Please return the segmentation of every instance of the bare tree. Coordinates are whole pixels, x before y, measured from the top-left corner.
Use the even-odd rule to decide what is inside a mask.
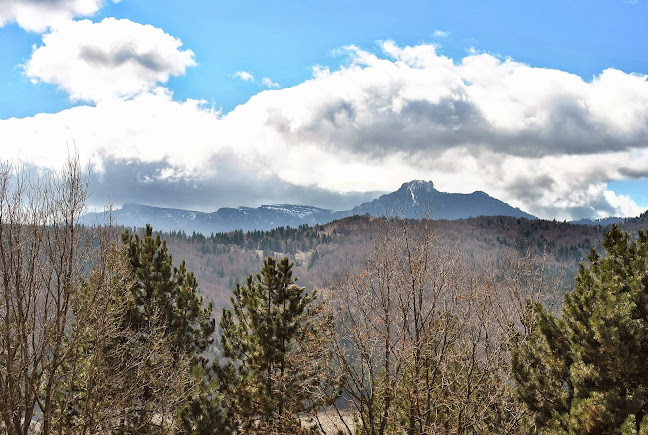
[[[352,269],[338,286],[329,289],[327,295],[336,309],[336,330],[335,351],[340,365],[345,371],[344,395],[356,418],[355,431],[366,434],[406,433],[482,433],[514,430],[523,412],[514,399],[509,374],[511,340],[518,334],[524,334],[524,326],[528,321],[527,298],[538,298],[543,270],[528,258],[508,258],[478,263],[451,242],[442,240],[432,221],[424,220],[419,223],[403,220],[387,221],[359,268]],[[352,434],[353,428],[340,424],[345,431]]]
[[[71,318],[72,302],[79,290],[80,276],[86,265],[89,251],[88,240],[83,238],[78,220],[84,210],[87,193],[87,183],[82,176],[78,159],[70,159],[61,174],[49,174],[30,177],[5,164],[0,167],[0,317],[0,409],[7,434],[27,434],[35,416],[41,421],[43,433],[49,433],[52,421],[53,397],[58,373],[67,356],[65,342]]]
[[[98,261],[89,279],[83,286],[73,308],[74,320],[75,342],[69,342],[71,356],[66,363],[59,378],[56,412],[58,418],[56,428],[60,434],[127,433],[172,433],[175,428],[175,411],[195,386],[186,375],[190,367],[190,361],[187,355],[175,353],[161,316],[154,314],[147,324],[137,330],[128,327],[125,309],[131,296],[129,290],[134,280],[128,268],[124,250],[116,247],[106,236],[108,232],[105,228],[98,239],[100,249]]]
[[[341,285],[331,290],[329,296],[337,306],[337,328],[336,354],[347,375],[344,391],[351,404],[356,410],[362,432],[370,434],[392,433],[399,425],[403,408],[413,421],[421,415],[425,395],[418,382],[412,384],[411,399],[408,404],[400,403],[402,386],[410,380],[428,377],[432,383],[436,373],[423,373],[426,360],[432,357],[431,352],[436,352],[437,359],[442,359],[452,335],[446,333],[443,340],[443,332],[453,324],[448,319],[444,322],[439,314],[450,301],[444,298],[446,287],[452,285],[457,260],[450,251],[441,251],[435,234],[426,225],[416,230],[402,221],[385,221],[381,232],[359,270],[352,270]],[[433,330],[442,338],[435,349],[431,345],[435,337],[430,336]]]
[[[187,384],[189,363],[183,355],[171,353],[165,326],[154,313],[148,324],[139,329],[128,328],[124,317],[129,299],[129,288],[133,281],[123,251],[113,246],[117,234],[113,226],[86,227],[79,224],[88,194],[88,183],[77,158],[70,158],[61,172],[30,175],[7,164],[0,166],[0,430],[10,435],[26,435],[30,433],[136,433],[140,431],[166,433],[173,428],[172,412],[191,389]],[[138,412],[137,427],[125,427],[124,422],[131,412]]]

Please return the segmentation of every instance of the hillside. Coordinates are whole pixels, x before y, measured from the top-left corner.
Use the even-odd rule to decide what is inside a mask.
[[[384,219],[367,216],[354,216],[312,227],[305,225],[295,228],[280,228],[269,231],[237,231],[206,236],[199,234],[190,235],[175,231],[163,234],[175,259],[186,259],[188,268],[195,272],[204,295],[215,303],[217,316],[224,305],[228,304],[231,291],[237,282],[242,282],[249,273],[256,273],[266,255],[289,256],[295,263],[295,273],[300,279],[300,284],[310,288],[322,288],[333,284],[343,275],[347,265],[359,262],[370,249],[372,242],[380,233]],[[557,276],[562,275],[565,289],[570,288],[579,262],[585,261],[592,247],[599,249],[606,227],[599,225],[582,225],[563,222],[507,217],[502,216],[433,221],[433,228],[443,242],[463,250],[478,261],[497,260],[510,255],[533,255],[539,261],[543,258],[548,271]],[[620,225],[622,229],[635,233],[639,229],[648,229],[648,216],[645,212],[641,217],[627,220]],[[422,225],[420,220],[408,220],[407,225]]]

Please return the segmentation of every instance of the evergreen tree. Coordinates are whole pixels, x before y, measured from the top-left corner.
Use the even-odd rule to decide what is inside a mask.
[[[107,249],[104,245],[97,263],[88,280],[84,280],[81,290],[74,304],[74,319],[69,328],[77,334],[66,341],[66,352],[69,356],[60,369],[54,400],[57,415],[53,420],[53,432],[73,435],[93,433],[168,433],[172,431],[178,408],[186,402],[187,378],[191,365],[189,358],[180,358],[174,348],[173,337],[167,333],[167,326],[158,315],[150,315],[148,325],[137,329],[126,327],[127,308],[132,301],[130,290],[133,280],[126,259],[126,252],[113,246]],[[105,238],[98,243],[105,245]]]
[[[236,429],[248,433],[301,433],[306,431],[301,425],[299,414],[306,413],[330,402],[335,392],[334,379],[329,378],[330,372],[326,366],[326,346],[330,336],[331,318],[323,314],[322,304],[316,304],[316,292],[306,293],[304,288],[296,285],[292,273],[292,265],[287,257],[278,262],[269,256],[265,261],[260,274],[248,277],[246,285],[237,285],[232,298],[232,309],[224,309],[221,323],[223,356],[230,360],[216,369],[221,390],[227,399],[227,407]]]
[[[153,238],[153,228],[147,224],[144,237],[126,231],[122,235],[122,241],[127,247],[129,265],[136,281],[131,289],[133,298],[129,308],[128,319],[131,326],[137,328],[146,324],[153,313],[159,313],[168,326],[168,332],[174,339],[176,350],[192,356],[197,364],[206,365],[200,353],[206,350],[212,340],[211,336],[215,329],[215,323],[212,317],[212,303],[204,307],[201,298],[198,294],[198,285],[192,272],[188,272],[184,260],[179,267],[174,267],[171,255],[166,245],[166,241],[162,241],[159,235]]]
[[[188,377],[188,384],[194,387],[189,389],[185,407],[180,412],[183,433],[201,433],[200,427],[204,427],[205,423],[220,419],[222,415],[217,396],[212,393],[211,376],[206,358],[202,355],[212,341],[212,335],[215,329],[215,322],[212,317],[212,304],[203,307],[202,297],[198,296],[198,285],[193,273],[187,271],[184,260],[179,267],[174,267],[172,259],[165,242],[158,235],[154,237],[152,227],[147,225],[143,239],[127,231],[122,234],[122,241],[127,249],[127,256],[134,283],[130,290],[132,297],[128,307],[125,327],[145,331],[153,316],[165,326],[165,332],[177,358],[189,358],[192,372],[178,375]]]
[[[620,231],[616,225],[605,236],[603,243],[607,256],[602,258],[593,249],[589,257],[589,269],[581,264],[573,291],[566,294],[560,318],[554,316],[538,304],[534,306],[536,325],[529,339],[520,346],[514,355],[513,370],[519,397],[533,413],[535,426],[541,433],[603,434],[608,433],[648,433],[648,371],[645,364],[648,359],[648,235],[640,230],[637,240],[631,241],[630,235]]]

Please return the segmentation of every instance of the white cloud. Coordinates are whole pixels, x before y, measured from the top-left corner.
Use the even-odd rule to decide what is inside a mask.
[[[46,31],[49,27],[55,27],[76,17],[89,16],[99,10],[104,0],[0,0],[0,27],[12,22],[16,22],[20,26],[29,31],[42,32]],[[113,0],[116,4],[119,0]]]
[[[257,84],[257,85],[261,85],[267,88],[279,88],[280,86],[278,83],[274,82],[271,78],[267,77],[263,77],[260,81],[255,80],[255,78],[253,74],[246,71],[237,71],[233,76],[247,82],[253,82]]]
[[[263,86],[267,87],[268,88],[278,88],[281,86],[268,77],[263,77],[261,83],[262,81]]]
[[[270,180],[310,189],[339,192],[389,191],[412,179],[431,179],[440,190],[462,192],[481,190],[539,216],[563,219],[635,214],[638,209],[631,199],[607,191],[607,181],[648,175],[648,77],[607,69],[589,82],[567,72],[538,68],[485,54],[472,54],[457,62],[437,54],[434,45],[403,47],[386,41],[382,56],[348,46],[351,64],[335,71],[322,66],[314,69],[313,78],[293,87],[263,91],[224,116],[196,101],[175,102],[169,91],[159,88],[124,101],[100,101],[96,107],[81,106],[55,114],[0,121],[0,143],[13,144],[4,156],[43,166],[54,165],[64,157],[66,144],[74,140],[84,158],[96,166],[117,161],[156,166],[146,178],[155,181],[183,180],[198,187],[235,170],[242,197],[253,190],[245,180]],[[208,210],[223,204],[204,204]]]
[[[239,71],[235,73],[234,76],[235,77],[239,78],[244,81],[254,81],[254,75],[246,71]]]
[[[605,199],[618,211],[620,216],[627,216],[634,217],[638,216],[646,210],[638,206],[629,196],[625,195],[618,195],[613,191],[607,189],[604,193]],[[601,217],[607,217],[605,216],[598,216]]]
[[[181,41],[152,26],[139,24],[125,19],[106,18],[98,24],[87,20],[68,22],[43,36],[43,45],[35,48],[30,59],[25,66],[25,74],[34,81],[55,84],[68,93],[71,99],[92,102],[97,102],[113,98],[129,98],[154,88],[160,83],[164,83],[172,76],[184,75],[187,67],[196,66],[192,50],[181,50]]]
[[[7,156],[19,164],[30,164],[42,167],[60,167],[67,157],[66,148],[77,146],[82,161],[89,161],[99,172],[105,159],[117,159],[147,163],[169,160],[181,173],[188,174],[205,163],[213,155],[220,151],[213,138],[220,114],[205,105],[205,101],[189,100],[182,102],[174,101],[170,92],[162,87],[151,92],[141,94],[127,101],[113,100],[101,102],[95,106],[78,106],[53,114],[43,114],[21,119],[0,120],[0,143],[13,145]]]
[[[434,37],[443,38],[445,38],[449,36],[450,34],[450,32],[441,30],[435,30],[433,34]]]

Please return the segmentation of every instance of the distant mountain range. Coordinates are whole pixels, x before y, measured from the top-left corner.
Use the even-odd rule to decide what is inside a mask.
[[[116,224],[132,227],[142,227],[149,223],[157,230],[163,231],[180,230],[190,233],[194,231],[206,234],[232,231],[236,229],[249,230],[267,230],[281,226],[297,227],[302,224],[314,225],[323,224],[351,215],[394,216],[409,218],[422,218],[428,216],[432,218],[453,220],[481,216],[508,216],[531,219],[536,217],[479,191],[469,194],[447,193],[436,190],[432,182],[415,180],[402,185],[397,191],[383,195],[372,201],[363,203],[347,211],[336,211],[309,206],[281,204],[277,205],[263,205],[257,208],[244,207],[232,208],[222,208],[212,213],[155,207],[137,204],[126,204],[120,209],[112,211]],[[90,213],[83,217],[84,223],[103,222],[103,213]]]
[[[327,223],[348,216],[348,212],[340,212],[309,206],[281,204],[275,205],[266,205],[256,208],[245,207],[231,208],[221,208],[215,212],[209,213],[169,208],[163,208],[137,204],[124,204],[123,208],[112,211],[116,224],[132,227],[144,227],[147,223],[152,225],[155,230],[163,231],[180,230],[190,233],[194,231],[205,234],[233,231],[237,229],[250,230],[267,230],[282,226],[289,226],[295,228],[302,224],[314,225]],[[82,219],[86,223],[102,222],[104,218],[103,213],[88,213]]]

